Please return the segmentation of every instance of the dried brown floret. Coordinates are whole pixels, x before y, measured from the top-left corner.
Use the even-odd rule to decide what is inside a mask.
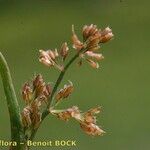
[[[94,136],[99,136],[104,134],[106,132],[104,131],[100,128],[100,127],[95,124],[91,123],[87,124],[83,123],[80,123],[80,125],[82,129],[86,134]]]
[[[66,98],[73,92],[74,88],[72,83],[71,81],[69,85],[64,85],[64,88],[60,89],[58,93],[57,93],[55,97],[57,102],[61,100],[62,99]]]
[[[31,126],[32,122],[31,117],[31,111],[30,107],[25,107],[22,112],[21,114],[22,118],[22,122],[24,127],[28,127]]]
[[[98,62],[96,62],[91,59],[86,59],[88,63],[89,63],[91,67],[98,69],[99,67],[99,66]]]
[[[104,59],[104,56],[102,54],[91,52],[93,51],[87,51],[85,54],[90,57],[97,60],[98,61]]]
[[[108,27],[106,28],[102,31],[101,32],[100,42],[103,43],[107,42],[111,39],[112,39],[114,35],[113,36],[112,30]]]
[[[32,88],[31,88],[29,83],[25,83],[22,89],[22,96],[26,104],[29,104],[31,102],[32,98],[33,95],[31,94],[33,93]]]
[[[61,49],[60,50],[60,54],[63,59],[63,62],[65,60],[68,54],[69,49],[66,42],[64,44],[63,42]]]
[[[80,41],[76,34],[74,30],[74,26],[72,24],[72,36],[73,48],[79,51],[83,48],[84,48],[84,44]]]
[[[77,106],[73,106],[73,107],[63,110],[56,110],[50,109],[50,113],[55,115],[60,119],[66,121],[67,121],[71,118],[81,119],[80,118],[81,114],[80,116],[80,111],[78,107]]]
[[[53,67],[55,67],[61,71],[63,70],[63,66],[58,64],[57,60],[56,59],[58,56],[59,58],[59,55],[57,51],[57,49],[53,50],[55,51],[49,50],[45,51],[43,50],[39,50],[40,54],[39,59],[40,62],[49,67],[55,66]]]

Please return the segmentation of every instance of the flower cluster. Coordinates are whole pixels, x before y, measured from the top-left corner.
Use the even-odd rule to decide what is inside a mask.
[[[96,51],[100,48],[100,44],[103,43],[105,43],[112,39],[113,35],[112,30],[108,27],[103,30],[99,29],[98,29],[96,25],[90,24],[92,25],[85,25],[82,30],[83,41],[80,41],[74,30],[74,26],[72,26],[72,38],[73,48],[76,49],[79,54],[80,58],[80,60],[78,64],[80,65],[82,64],[82,60],[86,60],[93,68],[99,68],[99,65],[97,61],[99,61],[103,59],[104,58],[103,55],[95,52]],[[68,55],[68,51],[69,49],[66,42],[64,43],[63,43],[58,53],[57,49],[53,50],[54,51],[50,50],[44,51],[45,50],[40,50],[40,54],[39,61],[45,65],[49,67],[53,66],[57,68],[61,71],[63,71],[64,68],[63,63]],[[57,60],[59,59],[63,60],[60,62]]]
[[[23,100],[24,100],[26,105],[22,112],[22,121],[25,128],[30,127],[37,128],[41,121],[41,107],[43,103],[47,103],[47,100],[50,96],[52,90],[50,85],[45,83],[42,76],[40,75],[36,75],[32,82],[29,82],[25,83],[22,89],[22,94]]]
[[[103,43],[108,42],[111,38],[112,40],[113,35],[112,30],[108,27],[103,30],[99,29],[98,29],[96,25],[90,24],[92,25],[87,26],[87,25],[84,26],[82,31],[83,41],[83,42],[80,41],[74,30],[74,26],[72,26],[72,36],[73,48],[80,52],[80,56],[81,60],[79,61],[79,65],[83,64],[82,63],[82,59],[84,59],[94,68],[99,68],[99,65],[97,61],[99,61],[103,59],[104,58],[102,54],[96,53],[94,52],[96,51],[100,48],[100,44]]]
[[[58,49],[52,50],[43,51],[45,50],[39,50],[40,54],[39,59],[40,62],[49,67],[55,66],[53,67],[55,67],[61,71],[63,71],[64,67],[62,63],[63,63],[63,60],[64,62],[68,54],[69,49],[66,42],[64,43],[63,43],[59,51],[59,54],[57,50]]]
[[[39,61],[43,64],[49,67],[54,67],[60,70],[61,72],[55,84],[53,90],[50,85],[45,83],[41,75],[38,75],[30,82],[25,83],[22,90],[22,96],[26,104],[26,105],[22,112],[22,121],[25,129],[31,128],[31,134],[33,130],[39,127],[41,120],[42,115],[42,119],[49,114],[55,115],[60,119],[66,121],[73,118],[78,122],[81,128],[86,134],[94,136],[103,135],[105,132],[97,125],[96,114],[98,114],[102,111],[100,107],[93,108],[85,112],[83,112],[76,106],[71,107],[67,109],[58,110],[56,107],[65,99],[69,97],[73,93],[74,87],[71,81],[69,81],[69,84],[64,85],[64,87],[59,90],[57,90],[63,78],[66,71],[76,58],[80,59],[78,65],[82,65],[83,60],[85,60],[94,68],[99,68],[99,64],[98,61],[104,60],[103,54],[95,52],[100,48],[101,44],[107,42],[113,38],[112,30],[108,27],[103,30],[99,29],[96,25],[90,24],[92,25],[85,25],[82,30],[82,36],[83,40],[80,41],[74,30],[74,26],[72,26],[72,41],[73,47],[76,51],[76,53],[64,67],[64,62],[69,54],[69,50],[68,46],[66,42],[62,44],[61,48],[58,51],[57,49],[51,50],[40,50]],[[44,103],[45,105],[46,103],[44,111],[41,110]]]
[[[49,110],[50,114],[52,114],[56,116],[60,119],[66,121],[67,121],[72,118],[79,122],[81,129],[86,133],[93,136],[99,135],[103,135],[103,133],[105,133],[96,123],[96,118],[95,114],[96,114],[100,113],[101,109],[100,107],[93,108],[84,113],[82,113],[77,106],[74,106],[70,108],[61,110],[57,110],[56,107],[59,103],[57,102],[62,102],[62,100],[66,98],[72,93],[74,88],[72,83],[70,80],[70,84],[66,85],[56,93],[55,98],[56,103],[52,106],[51,106]]]
[[[50,113],[57,116],[58,118],[62,120],[67,121],[71,118],[73,118],[77,121],[78,121],[82,130],[89,135],[95,136],[99,135],[103,135],[105,132],[97,125],[96,124],[96,117],[94,115],[99,113],[100,111],[100,107],[95,108],[91,109],[88,111],[84,113],[81,112],[77,106],[73,106],[73,107],[63,110],[56,110],[52,108],[50,109]]]

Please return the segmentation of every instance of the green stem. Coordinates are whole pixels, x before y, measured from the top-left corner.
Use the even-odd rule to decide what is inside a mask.
[[[4,90],[6,96],[7,104],[9,112],[11,128],[11,140],[17,142],[17,146],[12,148],[14,150],[22,150],[24,149],[24,145],[21,145],[20,142],[24,142],[24,136],[22,124],[21,122],[20,111],[17,99],[14,88],[11,77],[9,68],[7,63],[4,57],[0,51],[0,72],[2,79]]]
[[[70,60],[66,65],[64,68],[63,72],[62,70],[56,82],[51,95],[49,100],[47,108],[49,109],[50,106],[52,102],[53,98],[54,95],[57,90],[57,89],[61,82],[66,72],[69,67],[79,55],[79,53],[77,53],[74,57],[73,56],[71,60],[70,58]]]
[[[77,59],[81,51],[79,52],[73,56],[70,60],[66,65],[64,68],[63,72],[62,70],[61,73],[59,75],[58,79],[57,79],[51,95],[49,99],[48,106],[47,104],[47,109],[43,112],[42,116],[42,120],[44,120],[47,116],[49,113],[49,108],[52,102],[53,98],[53,97],[59,86],[66,72],[69,67],[76,59],[76,57]],[[32,131],[30,139],[33,140],[38,129],[39,128],[35,129]]]

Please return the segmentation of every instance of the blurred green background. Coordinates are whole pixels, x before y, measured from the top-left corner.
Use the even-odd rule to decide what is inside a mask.
[[[25,81],[31,79],[34,73],[42,73],[46,81],[54,82],[58,75],[58,71],[53,69],[49,69],[38,62],[38,50],[41,49],[59,48],[63,41],[68,41],[70,44],[71,29],[71,25],[74,24],[78,34],[80,34],[82,26],[86,24],[96,24],[102,28],[109,26],[112,27],[115,39],[103,45],[101,49],[106,59],[101,62],[101,69],[95,70],[85,63],[81,68],[77,67],[75,63],[67,73],[61,86],[69,79],[74,83],[75,90],[69,100],[64,102],[60,107],[65,108],[73,105],[77,105],[84,111],[90,108],[99,105],[103,106],[103,111],[98,118],[98,122],[107,133],[102,137],[91,138],[82,132],[78,124],[72,120],[67,123],[59,120],[54,117],[50,117],[45,120],[37,134],[36,140],[52,140],[71,139],[77,141],[77,147],[43,148],[34,148],[36,149],[81,150],[144,150],[150,150],[150,122],[149,118],[150,112],[150,100],[149,91],[150,81],[149,77],[150,71],[150,45],[149,39],[150,25],[149,12],[150,1],[146,0],[75,0],[19,0],[0,0],[0,49],[6,57],[10,67],[16,91],[19,98],[19,102],[23,107],[20,93],[20,89]],[[0,139],[4,139],[8,140],[10,136],[9,121],[6,103],[1,81],[0,82]]]

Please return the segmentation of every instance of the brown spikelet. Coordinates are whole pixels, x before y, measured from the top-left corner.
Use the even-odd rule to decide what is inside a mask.
[[[71,81],[69,85],[65,85],[63,89],[62,89],[57,93],[55,97],[57,102],[61,100],[62,99],[66,98],[73,92],[74,88],[72,83]]]
[[[64,44],[63,42],[61,49],[60,50],[60,54],[63,59],[63,62],[65,60],[68,54],[68,51],[69,49],[66,42]]]
[[[94,62],[94,61],[90,59],[86,59],[88,63],[89,63],[92,68],[97,69],[99,68],[99,66],[98,62]]]
[[[76,34],[74,30],[74,26],[72,24],[72,38],[73,48],[79,51],[84,47],[83,43],[80,41]]]

